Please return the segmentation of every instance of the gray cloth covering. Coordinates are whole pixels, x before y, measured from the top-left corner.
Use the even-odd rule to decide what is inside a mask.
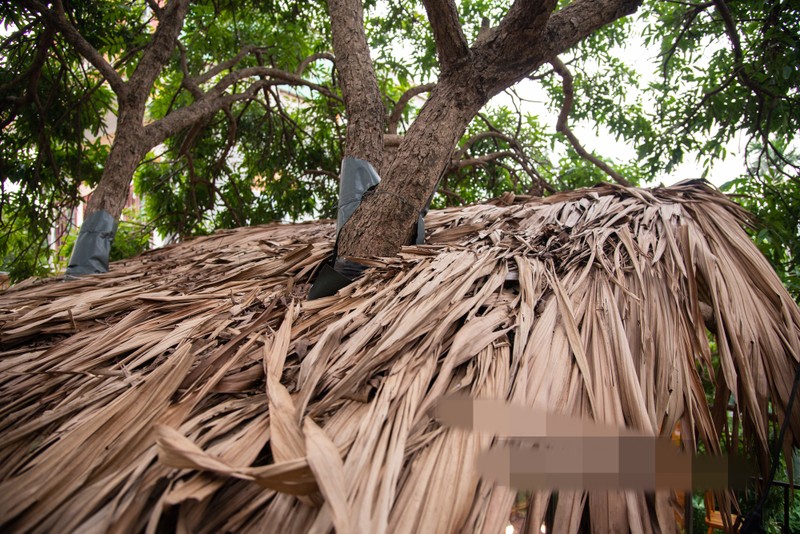
[[[68,276],[104,273],[108,271],[109,254],[117,228],[117,220],[109,213],[105,211],[97,211],[88,216],[81,226],[79,234],[74,246],[66,272]]]
[[[378,185],[380,178],[375,170],[369,162],[354,157],[345,157],[342,162],[340,177],[339,198],[336,229],[337,237],[339,231],[345,223],[358,207],[364,194],[371,188]]]

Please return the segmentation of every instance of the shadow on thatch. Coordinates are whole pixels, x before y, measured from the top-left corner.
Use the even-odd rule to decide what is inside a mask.
[[[158,527],[191,532],[267,530],[276,532],[339,531],[384,532],[500,532],[507,522],[516,492],[480,481],[474,459],[493,442],[491,436],[444,428],[429,417],[430,409],[442,396],[460,391],[668,435],[679,420],[715,451],[731,391],[746,430],[758,448],[766,448],[767,404],[772,399],[781,420],[800,352],[800,312],[741,228],[747,214],[702,183],[648,191],[608,185],[527,202],[506,201],[429,213],[427,245],[405,248],[398,257],[374,261],[364,277],[332,298],[304,301],[313,269],[331,250],[332,223],[276,225],[221,232],[115,264],[108,274],[86,279],[29,281],[0,294],[0,518],[4,531],[139,531]],[[576,529],[585,507],[596,532],[675,530],[669,493],[560,493],[555,513],[556,527]],[[717,378],[718,410],[707,406],[702,379]],[[529,512],[531,525],[539,525],[548,495],[538,494]],[[714,368],[706,324],[713,330],[721,364]],[[800,417],[792,419],[792,436],[800,436]]]

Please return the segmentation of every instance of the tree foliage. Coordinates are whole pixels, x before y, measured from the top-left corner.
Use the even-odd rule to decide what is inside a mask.
[[[81,181],[92,187],[99,178],[109,148],[97,138],[105,124],[106,114],[114,108],[111,92],[98,75],[84,64],[72,48],[50,26],[37,24],[34,16],[6,2],[0,8],[5,36],[0,47],[0,113],[0,174],[2,181],[0,208],[2,223],[0,230],[0,254],[3,258],[3,268],[10,271],[12,280],[47,273],[52,258],[50,236],[59,215],[69,213],[80,202],[79,187]],[[92,8],[93,3],[87,3],[73,14],[84,25],[86,34],[104,53],[127,52],[136,45],[135,32],[127,29],[132,17],[119,5],[100,10]],[[119,45],[120,39],[127,39],[124,49]],[[112,24],[113,20],[121,21],[119,28]]]
[[[570,99],[567,126],[593,124],[601,136],[611,136],[634,147],[631,158],[587,146],[584,151],[633,184],[649,184],[697,154],[706,174],[726,153],[728,141],[743,134],[749,140],[750,174],[731,178],[730,189],[765,225],[754,236],[789,284],[797,284],[797,161],[790,156],[799,126],[800,6],[796,0],[753,2],[714,1],[706,3],[646,1],[634,20],[622,19],[589,36],[561,58],[574,83],[566,94],[564,79],[550,63],[531,73],[525,84],[538,86],[546,102],[536,105],[514,88],[482,110],[466,130],[440,183],[434,206],[471,203],[509,191],[524,194],[544,194],[610,180],[552,120]],[[267,84],[249,99],[234,102],[171,136],[149,153],[136,170],[135,189],[144,199],[144,218],[163,235],[183,238],[229,227],[334,215],[346,119],[337,70],[330,59],[331,29],[325,2],[245,2],[198,0],[189,9],[176,47],[159,76],[148,101],[147,116],[151,122],[192,104],[197,98],[186,78],[224,64],[248,47],[240,62],[216,74],[211,84],[235,68],[267,67],[300,74],[307,80],[331,90],[329,95],[306,87]],[[0,122],[0,173],[2,177],[0,252],[14,279],[47,272],[54,264],[49,242],[58,216],[69,213],[80,202],[79,184],[96,185],[110,149],[102,136],[115,133],[109,119],[118,107],[108,83],[52,25],[21,1],[0,6],[4,35],[0,49]],[[435,41],[424,8],[415,2],[364,1],[366,33],[387,116],[387,134],[403,136],[426,98],[426,90],[405,101],[415,86],[436,82],[440,75]],[[92,46],[128,79],[141,57],[154,28],[153,3],[140,0],[74,1],[63,4],[68,18]],[[467,42],[473,43],[505,16],[509,2],[463,0],[458,13]],[[656,61],[652,73],[643,72],[631,62],[630,51],[641,44]],[[240,80],[229,91],[244,91],[250,82]]]

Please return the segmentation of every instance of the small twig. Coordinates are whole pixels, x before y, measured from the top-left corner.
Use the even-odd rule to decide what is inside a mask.
[[[314,176],[323,176],[332,178],[338,182],[339,180],[339,175],[335,172],[319,169],[305,169],[301,174],[309,175]]]

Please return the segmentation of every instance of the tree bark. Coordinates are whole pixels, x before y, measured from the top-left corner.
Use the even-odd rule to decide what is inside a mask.
[[[344,226],[340,234],[339,249],[341,255],[362,257],[394,255],[404,244],[410,243],[414,236],[417,220],[441,174],[449,164],[453,150],[469,122],[485,103],[485,96],[476,85],[469,83],[469,76],[462,70],[437,84],[423,108],[403,139],[391,164],[374,194],[365,197],[352,217],[353,221]]]
[[[403,245],[410,243],[417,219],[450,161],[450,155],[469,122],[491,98],[608,23],[635,12],[643,0],[577,0],[552,15],[556,1],[516,0],[498,26],[489,30],[465,53],[461,43],[461,29],[447,27],[457,23],[453,1],[444,6],[426,2],[442,66],[439,82],[406,135],[374,194],[366,197],[339,234],[339,253],[344,256],[357,257],[390,256],[398,252]]]
[[[369,52],[364,29],[363,12],[361,0],[328,0],[336,68],[339,73],[347,115],[347,120],[344,155],[368,161],[380,174],[383,158],[383,133],[385,112]]]
[[[120,91],[115,90],[118,100],[118,121],[112,148],[99,183],[92,195],[86,209],[86,217],[98,211],[106,211],[118,220],[128,197],[130,184],[136,167],[150,148],[157,145],[162,139],[148,141],[143,135],[145,109],[147,100],[156,78],[168,60],[174,48],[188,10],[189,0],[171,0],[163,10],[152,39],[129,80]]]
[[[105,211],[118,220],[120,217],[128,197],[130,183],[136,168],[152,146],[143,135],[143,109],[141,113],[134,111],[119,114],[116,132],[109,155],[106,161],[100,181],[93,192],[87,205],[85,213],[87,217],[96,211]]]

